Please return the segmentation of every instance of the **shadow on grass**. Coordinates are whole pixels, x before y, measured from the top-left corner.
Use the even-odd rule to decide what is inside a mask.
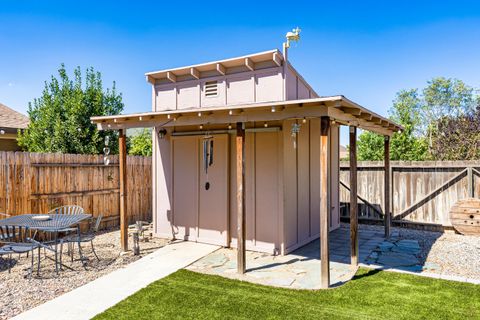
[[[381,272],[383,270],[379,268],[380,269],[360,269],[360,272],[357,271],[357,272],[353,277],[351,280],[358,280],[367,277],[372,276]],[[367,271],[361,271],[363,270],[369,270]]]

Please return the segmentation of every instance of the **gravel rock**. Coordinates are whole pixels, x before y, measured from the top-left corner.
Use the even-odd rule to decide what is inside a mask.
[[[392,228],[392,234],[395,233],[397,240],[413,240],[418,241],[420,249],[415,255],[419,259],[419,264],[423,266],[423,272],[434,273],[449,276],[480,280],[480,237],[471,236],[467,236],[450,232],[442,233],[400,228]],[[383,230],[383,226],[373,225],[360,225],[360,228],[379,231]]]
[[[46,256],[41,252],[40,273],[38,277],[35,271],[31,280],[26,276],[30,267],[30,259],[24,254],[19,258],[17,254],[12,257],[14,265],[9,273],[7,256],[0,257],[0,319],[7,319],[74,289],[115,270],[121,268],[167,244],[168,240],[153,238],[146,242],[140,242],[141,254],[135,257],[131,251],[121,256],[120,239],[120,234],[118,230],[109,230],[100,233],[94,241],[94,247],[101,261],[97,261],[91,250],[90,245],[86,243],[82,245],[82,252],[88,258],[86,270],[78,259],[78,249],[76,245],[74,255],[75,259],[72,264],[64,246],[63,262],[65,265],[57,277],[54,269],[53,254],[48,252]],[[133,241],[129,237],[129,248],[133,247]],[[35,256],[35,266],[37,261]]]

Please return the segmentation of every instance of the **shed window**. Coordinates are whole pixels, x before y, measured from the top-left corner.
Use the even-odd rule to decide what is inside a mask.
[[[218,85],[217,81],[209,81],[205,82],[204,91],[205,89],[205,96],[208,97],[214,97],[218,96]]]

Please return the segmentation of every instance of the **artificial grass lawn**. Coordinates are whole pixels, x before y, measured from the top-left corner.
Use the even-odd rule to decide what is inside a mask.
[[[391,272],[385,272],[367,269],[360,269],[355,278],[343,286],[335,289],[315,291],[283,289],[264,286],[228,279],[218,276],[207,275],[181,270],[144,288],[113,307],[98,315],[93,319],[258,319],[436,319],[480,319],[480,285],[440,280]]]

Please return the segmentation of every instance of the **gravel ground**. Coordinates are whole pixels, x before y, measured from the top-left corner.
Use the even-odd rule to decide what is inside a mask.
[[[400,228],[392,228],[392,234],[398,235],[399,239],[417,240],[420,246],[421,250],[417,256],[422,264],[428,267],[425,272],[480,280],[480,237],[460,235],[450,231],[443,233]],[[383,226],[361,225],[360,228],[372,228],[378,230],[383,230]]]
[[[123,255],[120,254],[120,234],[118,230],[109,230],[100,233],[94,241],[94,247],[101,261],[97,261],[91,250],[90,245],[86,243],[82,245],[83,253],[88,257],[87,268],[83,268],[81,263],[78,259],[72,263],[64,248],[63,262],[66,266],[57,276],[54,271],[54,262],[48,258],[54,257],[49,252],[46,259],[42,251],[40,275],[35,275],[30,279],[26,278],[31,260],[24,255],[18,260],[18,254],[12,257],[15,264],[9,275],[7,256],[0,258],[0,319],[7,319],[85,284],[101,276],[123,267],[167,244],[167,240],[154,238],[146,242],[140,242],[141,251],[139,256],[134,256],[131,251]],[[134,244],[129,238],[129,249]],[[77,248],[75,258],[79,258]]]
[[[480,280],[480,237],[460,235],[452,232],[444,233],[429,232],[413,230],[399,229],[399,237],[405,239],[414,239],[418,240],[421,250],[419,257],[424,264],[430,266],[428,272],[448,275],[468,278]]]

